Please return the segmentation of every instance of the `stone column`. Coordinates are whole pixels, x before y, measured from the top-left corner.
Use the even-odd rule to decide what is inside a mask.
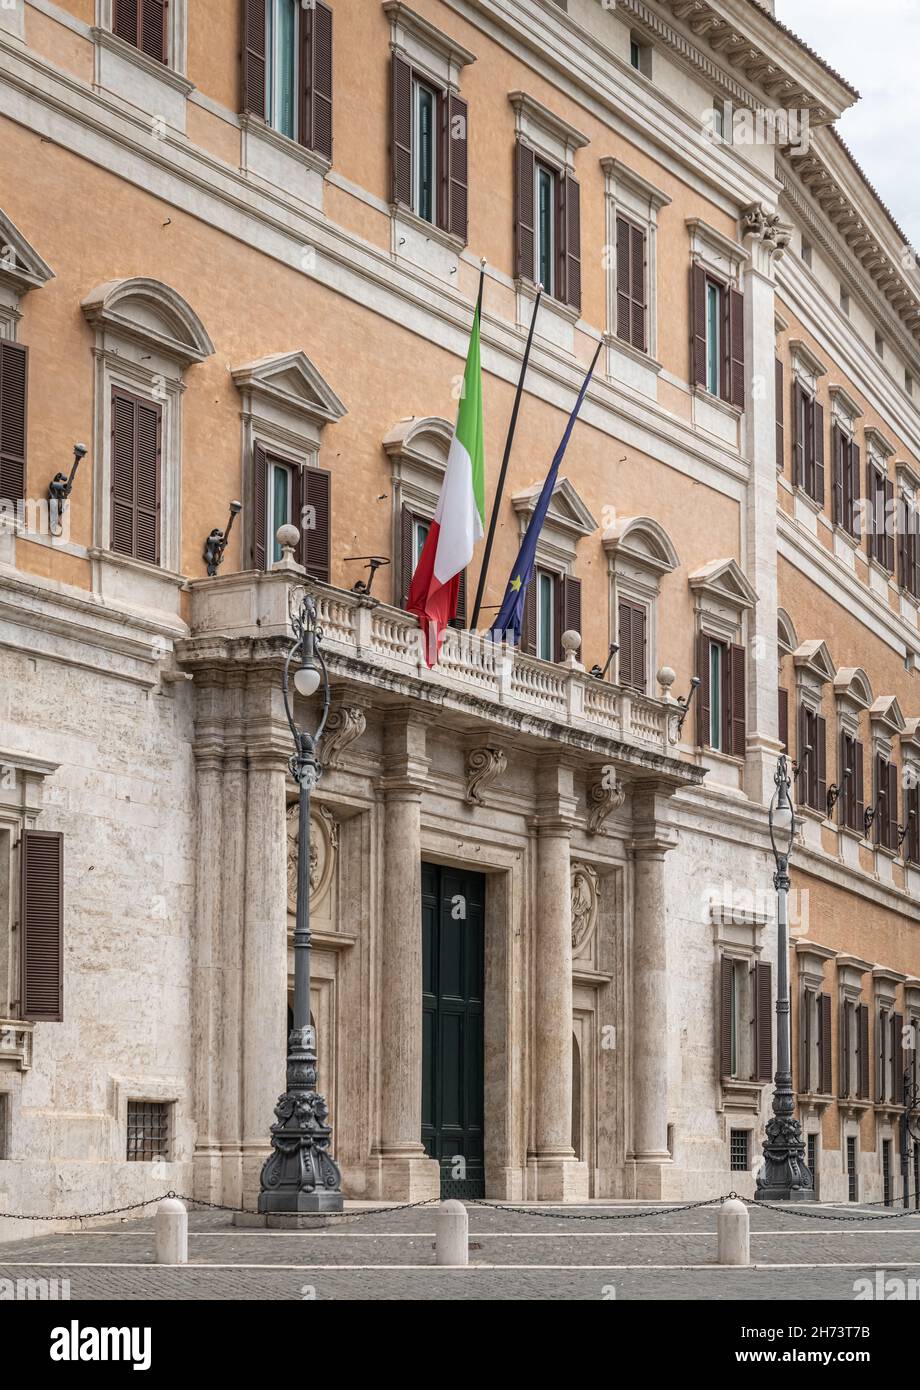
[[[420,1140],[422,1087],[421,801],[428,768],[425,725],[409,715],[388,716],[385,731],[385,769],[381,784],[385,802],[383,809],[383,844],[382,927],[380,935],[380,1061],[379,1084],[380,1105],[379,1138],[376,1155],[372,1158],[370,1178],[381,1200],[414,1201],[440,1196],[440,1165],[428,1157]]]
[[[277,743],[250,750],[249,759],[245,863],[246,869],[243,936],[244,942],[242,1014],[242,1108],[243,1198],[245,1206],[254,1206],[259,1196],[261,1167],[270,1150],[270,1127],[274,1120],[274,1107],[285,1086],[286,1071],[287,947],[287,854],[285,808],[288,745]]]
[[[745,450],[749,471],[745,508],[747,575],[759,598],[749,617],[747,632],[747,753],[744,788],[753,800],[768,804],[773,791],[773,774],[778,753],[777,646],[777,541],[775,353],[776,325],[774,262],[784,253],[784,233],[775,218],[756,203],[742,215],[742,232],[752,257],[744,274],[746,387]],[[786,402],[787,430],[791,428]]]
[[[637,1198],[652,1199],[665,1196],[666,1170],[671,1164],[667,1140],[669,1105],[668,913],[665,855],[677,842],[677,831],[666,821],[667,791],[654,783],[638,783],[633,787],[633,837],[629,847],[633,865],[631,1105],[632,1125],[631,1155],[635,1165]]]
[[[536,893],[534,907],[534,985],[533,1016],[535,1048],[531,1087],[534,1100],[533,1150],[527,1162],[533,1198],[560,1201],[587,1197],[587,1167],[576,1159],[572,1145],[572,1052],[573,1020],[570,837],[575,803],[573,771],[553,758],[538,770]]]
[[[232,1205],[242,1205],[242,1150],[240,1065],[243,1054],[242,1007],[246,856],[247,771],[245,753],[238,737],[225,751],[223,790],[224,799],[221,898],[222,989],[221,1006],[220,1054],[217,1060],[219,1076],[219,1144],[221,1159],[223,1202]]]

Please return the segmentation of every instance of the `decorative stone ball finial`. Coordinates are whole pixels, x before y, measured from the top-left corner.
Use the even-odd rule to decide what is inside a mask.
[[[294,558],[294,553],[300,541],[300,533],[297,527],[289,523],[280,526],[276,532],[276,540],[282,551],[282,558],[274,564],[273,569],[292,570],[303,573],[303,569]]]
[[[670,689],[676,679],[676,672],[671,668],[667,666],[662,666],[659,670],[656,677],[657,682],[662,692],[662,698],[666,700],[670,700]]]

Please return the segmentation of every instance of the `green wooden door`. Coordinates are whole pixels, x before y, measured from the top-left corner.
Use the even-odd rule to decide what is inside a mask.
[[[422,1140],[429,1154],[441,1162],[441,1197],[480,1197],[485,1196],[483,1130],[484,1094],[483,1072],[484,918],[484,876],[429,864],[422,864],[423,981],[423,1071]]]

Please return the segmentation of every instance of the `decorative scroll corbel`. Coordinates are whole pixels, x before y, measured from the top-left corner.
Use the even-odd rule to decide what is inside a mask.
[[[366,719],[363,709],[359,706],[339,706],[330,713],[323,735],[320,756],[323,768],[335,768],[341,765],[342,757],[346,749],[366,731]]]
[[[607,818],[624,803],[626,794],[624,786],[616,780],[608,768],[598,782],[589,787],[587,795],[588,808],[587,827],[590,834],[600,833]]]
[[[503,774],[507,767],[507,758],[504,749],[485,746],[469,750],[466,757],[466,768],[467,786],[465,798],[469,804],[482,805],[482,790]]]

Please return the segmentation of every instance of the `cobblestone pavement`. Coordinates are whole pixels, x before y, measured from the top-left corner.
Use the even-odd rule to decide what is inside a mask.
[[[330,1220],[322,1230],[291,1232],[235,1228],[228,1213],[191,1213],[188,1266],[175,1268],[154,1265],[153,1218],[112,1220],[74,1233],[45,1235],[0,1246],[0,1279],[68,1278],[71,1299],[199,1300],[409,1299],[616,1300],[855,1300],[857,1280],[895,1277],[920,1281],[920,1214],[854,1222],[854,1216],[879,1216],[879,1208],[808,1208],[826,1214],[820,1220],[793,1207],[780,1211],[752,1208],[752,1267],[739,1269],[716,1266],[716,1206],[680,1211],[594,1204],[580,1208],[539,1208],[516,1212],[470,1205],[470,1267],[463,1269],[438,1268],[434,1262],[434,1208],[399,1210]]]

